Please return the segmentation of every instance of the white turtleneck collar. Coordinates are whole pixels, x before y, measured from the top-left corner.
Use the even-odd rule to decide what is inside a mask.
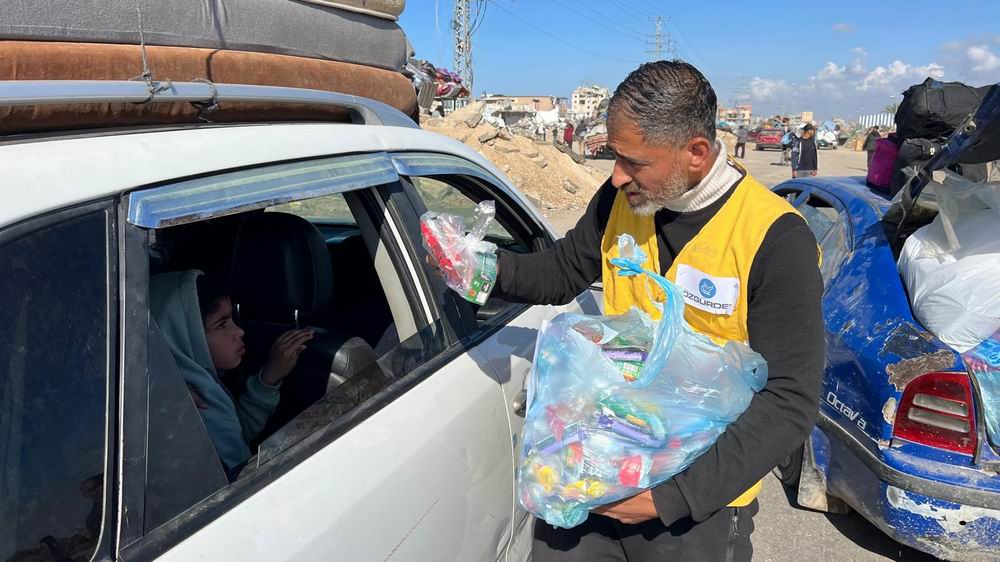
[[[716,145],[717,153],[715,162],[706,176],[695,186],[679,197],[664,205],[669,210],[680,213],[696,211],[704,208],[712,204],[725,194],[741,177],[741,173],[727,162],[727,147],[721,139],[716,139]]]

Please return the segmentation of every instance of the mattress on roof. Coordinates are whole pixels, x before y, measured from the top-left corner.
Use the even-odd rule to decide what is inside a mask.
[[[136,8],[137,1],[141,6],[144,37],[148,45],[175,46],[262,52],[341,61],[399,71],[404,66],[407,54],[407,43],[403,31],[394,20],[314,3],[286,0],[4,0],[0,25],[0,39],[125,44],[139,44],[139,20]]]
[[[195,79],[208,79],[217,83],[262,85],[317,89],[370,98],[392,106],[413,117],[417,115],[416,94],[410,81],[399,72],[342,62],[266,53],[181,47],[150,46],[147,50],[149,65],[154,79],[183,82]],[[112,103],[57,105],[0,106],[0,135],[23,132],[64,130],[99,127],[187,123],[196,123],[203,119],[215,122],[345,121],[350,117],[342,108],[294,104],[276,104],[262,101],[241,103],[224,102],[214,111],[203,115],[189,103],[162,103],[156,104]],[[124,45],[0,40],[0,80],[127,80],[142,74],[142,50],[136,45]]]

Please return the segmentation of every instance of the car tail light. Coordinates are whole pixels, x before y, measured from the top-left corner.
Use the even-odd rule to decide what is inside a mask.
[[[917,377],[905,387],[895,419],[894,436],[918,443],[974,456],[977,445],[977,433],[971,382],[967,374],[931,372]]]

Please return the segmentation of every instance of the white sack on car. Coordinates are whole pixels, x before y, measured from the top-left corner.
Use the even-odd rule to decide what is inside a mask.
[[[939,214],[932,222],[916,231],[904,244],[898,263],[898,267],[909,294],[915,317],[942,341],[960,352],[969,350],[1000,329],[1000,182],[976,184],[949,172],[942,185],[938,186]]]

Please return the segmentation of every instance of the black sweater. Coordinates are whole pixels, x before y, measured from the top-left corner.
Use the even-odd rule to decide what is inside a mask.
[[[816,240],[803,219],[790,213],[773,223],[752,263],[749,279],[748,328],[751,347],[767,360],[769,372],[765,388],[754,397],[748,409],[727,430],[710,449],[683,472],[652,490],[659,518],[668,526],[686,516],[701,522],[739,496],[804,442],[818,415],[818,403],[824,359],[824,334],[821,310],[823,283],[817,264]],[[602,276],[601,242],[617,190],[609,181],[600,188],[577,225],[550,249],[530,254],[499,252],[499,278],[496,290],[509,300],[539,304],[567,304]],[[682,214],[663,209],[655,215],[661,273],[666,272],[679,252],[719,210],[732,193],[733,187],[721,198],[705,209]]]

